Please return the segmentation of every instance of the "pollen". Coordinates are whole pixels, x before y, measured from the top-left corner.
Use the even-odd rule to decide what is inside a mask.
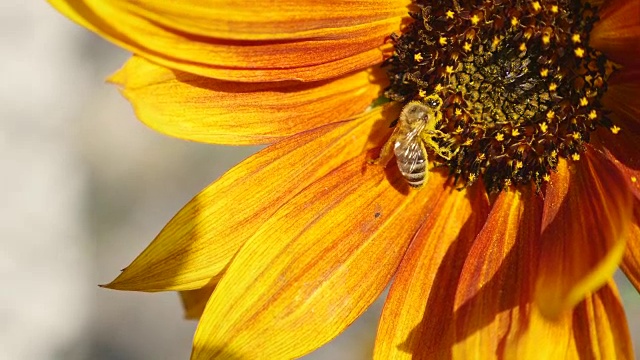
[[[633,176],[629,179],[634,183],[636,183],[638,179],[636,178],[638,177]]]
[[[591,132],[604,131],[619,132],[620,128],[612,123],[602,102],[609,77],[619,68],[603,54],[588,45],[589,33],[599,16],[597,7],[579,0],[480,1],[470,0],[445,1],[415,0],[418,11],[410,15],[414,20],[401,34],[392,36],[396,53],[383,63],[390,80],[384,96],[402,104],[435,96],[442,99],[437,126],[430,131],[436,134],[427,150],[430,163],[448,168],[450,175],[466,187],[481,179],[488,193],[499,192],[507,186],[532,185],[538,189],[550,180],[561,159],[578,161],[592,137]]]

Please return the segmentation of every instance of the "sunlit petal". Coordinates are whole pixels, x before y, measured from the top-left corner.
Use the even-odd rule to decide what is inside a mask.
[[[554,321],[550,321],[539,313],[537,307],[532,309],[527,330],[513,341],[508,343],[506,349],[507,359],[603,359],[619,359],[630,360],[634,359],[630,336],[623,308],[614,283],[610,282],[595,293],[589,295],[570,312],[564,314]]]
[[[560,317],[563,312],[570,309],[583,299],[589,293],[596,290],[609,280],[620,263],[625,247],[627,233],[632,211],[632,194],[619,184],[624,184],[623,175],[607,160],[596,151],[590,150],[585,153],[584,160],[569,165],[562,161],[546,192],[542,224],[540,275],[537,282],[535,300],[543,316],[554,319]]]
[[[443,191],[445,176],[433,174],[428,187],[420,191],[411,190],[395,168],[385,174],[382,167],[365,165],[366,157],[355,158],[311,185],[277,211],[244,246],[234,260],[208,303],[195,335],[192,359],[235,358],[295,358],[316,349],[340,333],[376,299],[391,278],[404,254],[410,240],[428,213],[432,211],[431,200]]]
[[[386,17],[384,7],[380,7],[382,12],[380,20],[345,27],[342,32],[330,31],[327,35],[321,32],[313,37],[276,41],[250,41],[230,40],[209,35],[193,34],[164,26],[153,19],[144,16],[150,13],[144,6],[132,7],[128,1],[117,1],[88,0],[69,2],[62,0],[49,0],[57,9],[79,24],[97,33],[124,48],[164,66],[208,77],[228,80],[258,82],[282,80],[300,80],[307,81],[322,80],[368,67],[382,61],[382,54],[379,49],[391,33],[399,30],[402,22],[402,16]],[[397,7],[390,12],[401,12],[403,7]],[[342,73],[337,67],[338,63],[343,66]],[[173,12],[184,14],[188,9]],[[258,70],[246,76],[248,70]],[[175,9],[179,3],[167,7]],[[240,73],[234,74],[237,68]],[[160,2],[155,2],[156,8]],[[116,25],[113,19],[118,19]]]
[[[370,83],[375,79],[373,73],[364,71],[331,81],[316,83],[239,83],[222,81],[164,68],[135,55],[110,80],[122,87],[122,92],[133,105],[139,119],[157,131],[180,138],[211,143],[240,144],[267,143],[333,122],[337,122],[363,112],[378,95],[382,85]]]
[[[505,357],[505,345],[521,334],[528,325],[537,271],[537,260],[539,252],[539,232],[541,224],[542,201],[533,190],[516,191],[510,190],[501,193],[492,208],[486,223],[470,250],[462,271],[455,302],[455,326],[456,340],[452,349],[455,359],[469,359],[481,354],[497,359]]]
[[[383,112],[388,116],[394,116],[387,108],[377,108],[354,121],[330,125],[314,131],[301,134],[273,145],[246,160],[228,172],[197,195],[169,222],[154,241],[107,287],[123,290],[158,291],[163,290],[186,290],[195,289],[216,282],[236,252],[278,208],[305,187],[326,174],[342,163],[381,143],[389,122],[384,120]]]
[[[394,280],[384,307],[379,327],[374,354],[374,359],[423,359],[446,358],[454,341],[453,330],[453,303],[456,287],[463,264],[473,240],[484,223],[488,209],[488,202],[483,189],[476,187],[467,191],[458,191],[451,187],[428,205],[434,208],[434,212],[423,225],[411,244]]]

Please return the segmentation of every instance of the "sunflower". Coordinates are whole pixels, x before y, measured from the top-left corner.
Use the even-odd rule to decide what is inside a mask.
[[[619,266],[638,289],[640,285],[640,157],[640,2],[633,0],[581,1],[577,0],[459,1],[396,0],[310,1],[138,1],[50,0],[54,7],[78,23],[136,54],[113,77],[144,123],[165,134],[189,140],[228,144],[271,144],[222,176],[187,203],[142,253],[107,287],[120,290],[180,291],[188,317],[199,318],[191,358],[297,358],[323,345],[343,331],[391,284],[380,321],[374,358],[549,358],[633,359],[626,319],[612,276]]]

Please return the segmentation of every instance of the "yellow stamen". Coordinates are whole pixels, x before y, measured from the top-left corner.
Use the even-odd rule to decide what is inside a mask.
[[[580,159],[580,154],[576,153],[575,153],[571,155],[572,160],[577,161],[581,160]]]
[[[440,45],[445,46],[443,45],[447,45],[448,41],[449,40],[445,37],[440,37],[439,40]]]
[[[548,129],[548,125],[545,123],[541,123],[539,126],[541,131],[544,133],[546,133]]]
[[[613,125],[610,129],[613,134],[618,134],[620,132],[621,128],[615,125]]]
[[[422,62],[420,61],[424,60],[423,55],[420,53],[418,53],[414,55],[414,60],[418,62]]]
[[[547,119],[552,120],[555,116],[555,112],[553,110],[549,110],[551,111],[548,111],[546,115]]]
[[[455,12],[451,10],[449,10],[446,12],[446,16],[451,19],[453,19],[455,14]]]
[[[522,42],[519,47],[519,50],[523,52],[525,52],[527,49],[526,43],[524,42]]]
[[[541,10],[541,6],[539,2],[538,1],[534,1],[533,3],[532,1],[532,6],[534,11],[537,12],[539,12]]]
[[[585,50],[583,48],[579,47],[574,50],[574,54],[579,58],[583,58],[585,54]]]
[[[573,34],[571,38],[571,40],[575,43],[580,43],[581,41],[581,39],[580,34]]]

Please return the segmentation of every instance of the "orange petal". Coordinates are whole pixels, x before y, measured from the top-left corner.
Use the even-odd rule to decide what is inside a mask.
[[[123,290],[156,291],[197,289],[216,282],[236,252],[275,211],[301,190],[334,169],[342,163],[381,143],[381,138],[388,129],[389,122],[381,114],[390,110],[386,107],[375,109],[354,121],[331,125],[284,140],[265,149],[236,166],[197,195],[169,222],[154,241],[107,287]],[[391,111],[388,116],[395,115]]]
[[[635,195],[636,199],[640,200],[640,152],[638,148],[640,141],[640,135],[625,123],[620,125],[621,130],[616,135],[609,131],[602,131],[597,133],[597,142],[610,162],[616,166],[623,175],[627,188]]]
[[[453,334],[453,303],[456,287],[463,264],[473,240],[483,225],[488,212],[488,203],[484,189],[480,184],[463,191],[454,190],[452,186],[437,199],[430,202],[435,211],[427,220],[412,242],[399,268],[385,304],[379,326],[374,355],[375,359],[430,359],[449,358],[450,347],[454,340]]]
[[[640,292],[640,209],[637,202],[634,211],[634,220],[631,225],[627,242],[627,247],[621,264],[621,268],[635,288]]]
[[[333,122],[337,122],[363,112],[381,90],[381,84],[371,84],[373,74],[363,71],[331,81],[311,83],[239,83],[222,81],[164,68],[135,55],[110,80],[122,87],[122,92],[133,105],[139,119],[153,129],[171,136],[195,141],[230,144],[246,144],[267,143]]]
[[[603,98],[603,102],[607,109],[612,110],[614,115],[614,123],[617,119],[619,123],[614,124],[622,127],[631,126],[636,132],[640,132],[640,97],[636,95],[640,94],[640,70],[636,69],[624,69],[621,71],[613,74],[609,82],[607,92]]]
[[[620,263],[625,247],[627,233],[632,211],[632,196],[625,186],[622,174],[607,160],[601,154],[589,147],[583,160],[567,165],[565,161],[561,162],[546,191],[542,224],[540,268],[540,275],[537,282],[535,300],[542,314],[548,318],[555,319],[584,299],[587,294],[598,289],[610,279]]]
[[[590,35],[589,45],[605,53],[608,57],[621,64],[627,66],[640,65],[640,2],[636,0],[611,0],[606,3],[598,14],[600,19],[595,23]]]
[[[537,271],[537,256],[539,252],[539,238],[542,210],[542,201],[534,191],[525,189],[521,191],[510,190],[501,192],[492,208],[486,223],[473,244],[462,270],[455,300],[455,344],[449,343],[441,351],[452,351],[456,359],[469,359],[475,354],[491,354],[490,358],[504,358],[505,344],[517,337],[528,326],[528,317]]]
[[[542,359],[634,359],[630,336],[623,308],[614,283],[611,281],[594,294],[590,294],[570,312],[564,314],[554,322],[548,320],[540,314],[535,307],[531,310],[527,331],[516,339],[517,341],[507,343],[505,351],[507,359],[529,359],[533,360]]]
[[[208,303],[195,335],[192,359],[235,358],[285,359],[299,357],[323,345],[344,330],[377,298],[393,275],[412,237],[432,208],[433,199],[445,189],[443,175],[432,173],[428,186],[419,191],[409,190],[405,180],[398,173],[397,168],[390,167],[387,176],[381,166],[364,166],[366,157],[355,158],[311,185],[278,210],[245,245],[236,256]]]
[[[164,26],[154,19],[146,18],[150,11],[138,13],[129,1],[113,1],[89,0],[69,2],[62,0],[49,0],[58,10],[79,24],[97,33],[120,46],[164,66],[208,77],[229,80],[259,82],[282,80],[300,80],[307,81],[322,80],[369,67],[382,61],[382,53],[379,49],[391,33],[399,31],[402,20],[400,16],[388,17],[381,15],[382,19],[345,27],[341,31],[331,30],[327,35],[321,32],[314,37],[276,41],[270,39],[263,41],[245,41],[222,39],[207,35],[193,34]],[[260,70],[247,77],[247,70]],[[403,7],[395,7],[392,12],[401,12]],[[208,14],[219,12],[215,9]],[[246,6],[237,4],[237,8]],[[290,73],[289,69],[297,69]],[[237,68],[239,73],[234,74]]]
[[[206,304],[216,286],[206,286],[200,289],[181,291],[179,293],[181,299],[185,314],[185,318],[190,319],[199,319],[204,311]]]

